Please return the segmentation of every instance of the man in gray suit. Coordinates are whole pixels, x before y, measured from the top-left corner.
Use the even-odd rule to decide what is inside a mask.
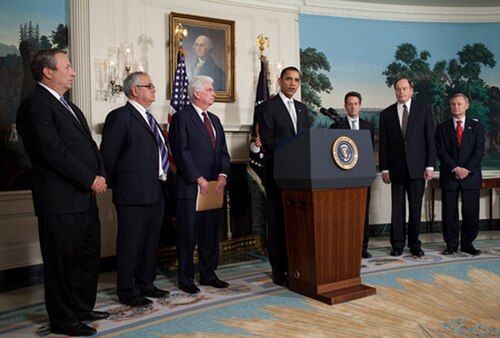
[[[408,196],[409,206],[408,231],[408,244],[411,254],[417,257],[425,256],[419,238],[422,201],[426,180],[431,180],[436,162],[436,154],[434,138],[434,125],[430,108],[412,99],[413,91],[413,86],[410,79],[403,77],[395,81],[394,86],[397,102],[383,110],[380,115],[379,128],[379,165],[384,183],[391,184],[391,194],[392,200],[391,213],[391,227],[390,238],[392,249],[390,253],[393,257],[402,255],[406,242],[406,229],[405,225],[406,215],[406,195]]]

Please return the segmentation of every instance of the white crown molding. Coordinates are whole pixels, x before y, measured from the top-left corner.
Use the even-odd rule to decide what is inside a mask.
[[[311,14],[327,16],[336,16],[367,19],[392,20],[399,21],[434,22],[500,22],[500,7],[434,7],[375,4],[364,3],[355,1],[333,0],[305,0],[300,10],[300,14]]]
[[[207,2],[233,6],[243,7],[255,9],[272,10],[277,10],[281,12],[286,12],[299,13],[304,1],[300,0],[204,0]]]

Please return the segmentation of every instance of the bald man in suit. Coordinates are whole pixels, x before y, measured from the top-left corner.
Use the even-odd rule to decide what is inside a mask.
[[[391,184],[391,225],[390,238],[392,249],[390,253],[393,256],[402,256],[406,241],[406,195],[408,199],[409,205],[408,230],[408,246],[412,255],[419,257],[425,256],[419,238],[422,202],[425,186],[425,181],[432,180],[434,167],[436,163],[436,154],[434,136],[434,125],[430,108],[412,99],[413,93],[413,86],[409,78],[403,77],[394,82],[394,88],[397,102],[388,107],[381,112],[379,124],[379,165],[384,183]]]
[[[473,246],[473,242],[477,236],[479,227],[479,211],[480,189],[482,180],[481,167],[481,162],[484,152],[485,136],[484,129],[479,121],[466,117],[466,112],[469,107],[469,100],[467,96],[461,93],[456,93],[450,100],[452,118],[438,125],[436,132],[436,144],[438,156],[440,160],[440,185],[442,192],[442,211],[443,223],[442,227],[443,237],[448,247],[441,254],[446,255],[453,255],[457,250],[459,242],[461,247],[461,251],[476,256],[482,252]],[[459,238],[458,196],[460,192],[462,199],[462,214],[463,220]]]
[[[281,189],[277,185],[273,176],[273,169],[274,151],[281,144],[303,130],[309,128],[309,114],[304,104],[293,98],[301,84],[301,73],[296,67],[288,67],[282,70],[279,80],[280,92],[276,96],[264,102],[260,123],[260,135],[265,154],[264,161],[264,186],[266,190],[266,200],[268,231],[268,252],[273,274],[273,283],[280,285],[288,286],[288,264]]]

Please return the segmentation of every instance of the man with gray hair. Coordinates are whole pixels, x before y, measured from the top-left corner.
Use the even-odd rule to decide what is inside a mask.
[[[216,193],[223,195],[230,167],[230,158],[227,148],[223,127],[218,117],[207,110],[214,102],[216,95],[213,85],[213,79],[206,76],[199,76],[192,79],[188,88],[191,104],[180,112],[173,115],[169,131],[169,141],[174,159],[177,165],[177,176],[175,188],[175,197],[177,201],[177,250],[179,261],[179,288],[188,293],[196,293],[201,290],[194,284],[194,270],[193,255],[196,243],[198,243],[200,285],[207,285],[217,288],[226,288],[230,284],[219,279],[215,273],[218,264],[219,230],[218,226],[222,213],[221,209],[196,212],[196,197],[199,190],[202,195],[208,194],[209,181],[216,181]]]
[[[149,305],[152,301],[145,297],[158,298],[168,296],[168,291],[157,289],[153,283],[156,276],[157,254],[160,233],[164,215],[166,187],[166,179],[169,165],[166,141],[158,124],[148,109],[155,100],[156,89],[149,76],[143,72],[136,72],[129,75],[124,82],[124,93],[129,99],[125,105],[114,110],[107,115],[102,134],[101,153],[108,174],[113,193],[113,202],[116,208],[118,220],[117,247],[117,295],[120,303],[134,307]]]
[[[110,313],[94,311],[98,281],[100,253],[100,224],[96,199],[96,194],[104,193],[107,188],[106,175],[98,148],[92,137],[87,121],[83,113],[78,107],[63,96],[71,87],[76,74],[65,52],[59,49],[42,49],[34,55],[31,64],[32,75],[37,84],[31,93],[22,101],[17,114],[17,127],[32,165],[32,191],[35,213],[38,219],[39,240],[44,266],[45,302],[51,332],[71,336],[87,336],[96,334],[96,329],[83,323],[108,318]]]
[[[438,125],[436,131],[436,144],[437,152],[440,162],[440,186],[442,193],[442,227],[443,237],[447,247],[441,254],[446,255],[453,255],[457,252],[459,243],[461,251],[474,256],[478,255],[482,252],[473,246],[473,241],[477,238],[479,227],[480,197],[480,190],[482,181],[481,162],[485,147],[485,133],[482,124],[476,119],[466,116],[470,105],[468,97],[462,93],[455,93],[450,100],[451,118]],[[460,193],[462,201],[462,224],[459,223],[458,201]]]

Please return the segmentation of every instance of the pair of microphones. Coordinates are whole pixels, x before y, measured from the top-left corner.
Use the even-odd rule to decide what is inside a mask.
[[[320,113],[325,116],[330,118],[330,119],[334,120],[334,121],[337,125],[341,119],[341,117],[335,109],[330,107],[330,108],[327,109],[323,107],[321,108],[320,109]]]

